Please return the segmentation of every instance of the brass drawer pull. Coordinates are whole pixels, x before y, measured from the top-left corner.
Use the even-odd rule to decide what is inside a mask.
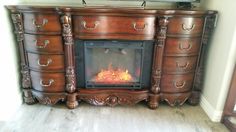
[[[182,64],[178,62],[176,62],[176,66],[181,69],[187,69],[189,65],[189,62],[187,62],[184,64]]]
[[[189,32],[193,30],[195,28],[195,24],[190,25],[182,24],[182,29]]]
[[[186,48],[183,43],[179,43],[179,49],[182,50],[190,50],[192,48],[192,44],[190,42]],[[187,43],[187,42],[186,41],[186,43]]]
[[[94,26],[92,27],[87,27],[87,25],[86,21],[82,21],[81,24],[83,25],[84,29],[88,30],[92,30],[96,29],[99,24],[99,21],[95,21],[94,24]]]
[[[38,29],[42,28],[44,25],[48,23],[48,20],[44,18],[41,23],[37,23],[35,19],[32,20],[34,26]]]
[[[146,23],[144,24],[142,28],[137,28],[137,23],[135,22],[132,23],[134,29],[137,31],[140,31],[145,29],[147,25]]]
[[[54,80],[53,79],[49,79],[47,83],[47,84],[43,82],[46,82],[41,79],[40,81],[40,85],[44,87],[48,87],[52,85],[54,82]]]
[[[180,89],[184,87],[186,83],[185,81],[177,81],[179,82],[175,81],[174,84],[174,86],[178,89]]]
[[[46,46],[51,42],[48,40],[44,40],[43,45],[38,45],[38,41],[36,40],[34,40],[35,44],[36,47],[42,49],[42,48],[46,48]]]
[[[51,62],[52,64],[52,59],[49,58],[49,60],[48,58],[46,64],[42,64],[40,60],[39,58],[38,60],[38,65],[43,67],[47,67]]]

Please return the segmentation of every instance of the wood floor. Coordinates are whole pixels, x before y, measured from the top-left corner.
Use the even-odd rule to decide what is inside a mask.
[[[15,116],[11,121],[4,123],[0,124],[0,131],[3,132],[227,132],[228,130],[220,123],[215,123],[211,122],[200,106],[193,106],[185,105],[181,107],[170,107],[165,104],[161,104],[159,108],[155,110],[148,109],[146,105],[142,103],[134,106],[127,106],[105,107],[97,107],[82,103],[78,108],[71,110],[67,109],[64,105],[60,104],[53,106],[47,106],[36,104],[31,106],[27,105],[23,105],[19,110]]]

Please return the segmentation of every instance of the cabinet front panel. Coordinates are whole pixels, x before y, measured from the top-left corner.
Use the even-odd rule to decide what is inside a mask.
[[[48,73],[36,72],[32,71],[30,72],[32,80],[32,85],[34,89],[39,91],[46,92],[64,92],[65,90],[65,77],[64,73]]]
[[[199,50],[201,43],[201,38],[197,37],[191,38],[173,38],[169,37],[166,39],[165,50],[164,56],[173,56],[190,55],[197,55],[199,54]]]
[[[64,56],[62,55],[42,55],[38,54],[28,53],[29,63],[29,67],[36,70],[58,70],[63,71],[64,69]]]
[[[197,56],[187,56],[185,57],[164,57],[163,64],[163,72],[166,73],[177,73],[194,72],[195,70],[195,69],[197,62]]]
[[[58,14],[50,14],[32,13],[24,13],[24,28],[26,33],[59,33],[60,35],[61,30],[60,19]]]
[[[132,17],[112,16],[75,16],[73,20],[74,28],[74,32],[79,35],[83,33],[84,34],[101,34],[102,37],[105,34],[125,34],[144,35],[149,35],[154,36],[155,30],[155,17]]]
[[[26,48],[27,51],[37,53],[47,53],[62,54],[63,52],[63,47],[62,40],[61,36],[42,35],[35,35],[25,34],[24,37],[25,37],[24,41]]]
[[[162,76],[161,83],[161,92],[172,93],[182,92],[186,92],[191,90],[194,76],[194,74],[192,73],[188,74],[174,75],[163,74]]]
[[[168,27],[167,34],[174,34],[191,35],[201,35],[202,31],[203,31],[204,19],[204,18],[185,17],[172,17],[174,18],[170,18],[169,21]]]

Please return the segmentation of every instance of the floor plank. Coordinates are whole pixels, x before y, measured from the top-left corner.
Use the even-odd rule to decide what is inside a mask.
[[[12,120],[6,122],[1,125],[0,131],[5,132],[111,132],[109,131],[116,132],[228,132],[227,128],[226,128],[220,123],[215,123],[211,122],[200,106],[193,106],[185,105],[181,107],[171,107],[165,104],[161,104],[158,109],[154,110],[147,109],[147,106],[141,103],[134,106],[97,107],[82,103],[78,108],[71,110],[67,109],[63,104],[59,104],[54,106],[47,106],[38,104],[29,106],[30,105],[22,105],[22,106]]]

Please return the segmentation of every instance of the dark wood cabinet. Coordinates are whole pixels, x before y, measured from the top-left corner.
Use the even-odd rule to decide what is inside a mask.
[[[172,106],[181,105],[187,100],[192,104],[198,104],[202,81],[205,46],[208,42],[209,38],[214,27],[215,18],[218,12],[214,11],[194,10],[180,10],[176,9],[168,10],[140,9],[118,8],[87,8],[65,7],[7,6],[10,12],[20,52],[21,61],[22,86],[25,103],[32,104],[38,101],[43,104],[54,104],[61,100],[66,102],[68,108],[74,108],[78,105],[78,101],[85,101],[91,104],[98,105],[106,105],[113,106],[118,104],[125,105],[129,105],[137,103],[144,100],[148,102],[150,108],[157,108],[160,101],[166,101]],[[114,47],[116,41],[121,41],[122,44],[131,43],[125,47],[131,47],[134,42],[140,42],[141,48],[137,49],[142,49],[142,43],[147,41],[151,43],[151,49],[142,59],[149,56],[150,60],[143,61],[140,65],[150,65],[150,74],[142,73],[148,76],[150,83],[147,88],[140,84],[141,88],[137,89],[126,89],[111,87],[96,88],[90,89],[84,86],[80,87],[76,86],[78,80],[85,80],[83,76],[75,76],[85,74],[85,72],[79,74],[77,69],[83,67],[84,60],[75,55],[75,46],[79,47],[77,41],[91,41],[111,41],[110,45]],[[119,54],[127,54],[127,50],[123,48],[118,48]],[[112,51],[108,48],[104,48],[104,54]],[[134,74],[140,76],[139,68],[138,67]],[[122,74],[129,74],[127,70]],[[87,55],[84,53],[76,53],[83,55]],[[85,50],[80,51],[85,53]],[[136,60],[138,55],[135,55]],[[149,69],[149,66],[144,67]]]

